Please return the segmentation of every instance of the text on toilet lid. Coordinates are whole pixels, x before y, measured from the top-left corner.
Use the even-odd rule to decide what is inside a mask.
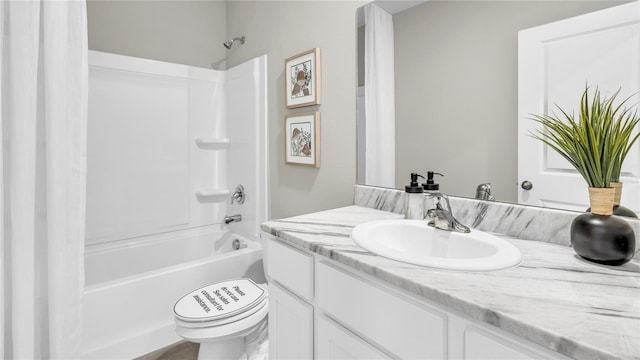
[[[236,303],[240,301],[238,297],[226,287],[223,287],[214,291],[214,294],[217,298],[212,297],[206,289],[201,291],[201,293],[210,303],[216,310],[220,311],[224,311],[223,304],[228,305],[229,301],[225,296],[221,294],[221,289],[227,295]],[[203,309],[205,312],[209,313],[211,310],[203,300],[197,295],[193,295],[193,297],[196,301]],[[245,293],[240,290],[239,286],[236,286],[232,289],[240,296],[245,296]],[[219,300],[222,304],[219,303]]]
[[[209,317],[216,317],[224,315],[232,315],[235,313],[240,312],[245,308],[254,305],[263,298],[264,290],[251,281],[230,281],[199,289],[189,294],[176,304],[175,312],[180,316],[188,318]]]

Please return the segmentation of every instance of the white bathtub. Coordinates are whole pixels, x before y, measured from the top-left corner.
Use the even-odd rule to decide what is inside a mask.
[[[248,277],[259,283],[265,282],[262,263],[261,247],[257,240],[244,238],[216,227],[208,227],[164,234],[147,239],[92,246],[87,247],[85,258],[86,285],[83,306],[83,339],[81,353],[83,359],[131,359],[181,340],[174,332],[172,306],[177,299],[191,290],[226,279]],[[241,239],[248,247],[238,250],[231,249],[233,239]]]

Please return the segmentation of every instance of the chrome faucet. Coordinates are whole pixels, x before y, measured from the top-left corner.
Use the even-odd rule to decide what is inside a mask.
[[[449,200],[446,194],[442,193],[425,193],[426,197],[434,200],[435,208],[427,210],[426,213],[425,219],[429,218],[433,220],[428,222],[428,225],[443,230],[460,232],[465,233],[469,233],[470,229],[456,220],[452,214]]]
[[[224,217],[225,224],[229,224],[234,222],[238,222],[242,221],[242,215],[240,214],[235,214],[237,215],[225,216],[225,219]]]
[[[476,190],[476,194],[475,198],[481,200],[495,201],[495,197],[492,194],[492,192],[491,183],[482,183],[477,186]]]

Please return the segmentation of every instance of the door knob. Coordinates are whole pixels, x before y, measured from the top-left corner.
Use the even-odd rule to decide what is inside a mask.
[[[531,190],[533,188],[533,184],[530,181],[526,180],[522,182],[521,187],[522,189],[527,190]]]

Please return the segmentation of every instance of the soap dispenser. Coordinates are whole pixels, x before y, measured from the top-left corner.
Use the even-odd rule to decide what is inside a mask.
[[[443,174],[432,171],[428,171],[427,176],[426,183],[421,184],[425,193],[433,193],[440,192],[439,184],[434,182],[434,175],[439,175],[444,177]],[[430,209],[435,208],[435,204],[433,201],[433,199],[428,196],[425,200],[426,204],[424,205],[426,210]]]
[[[424,178],[425,177],[414,172],[410,174],[411,180],[410,185],[405,186],[406,198],[406,204],[405,219],[415,219],[424,220],[424,198],[423,194],[424,190],[422,186],[418,182],[418,177]]]
[[[426,183],[421,184],[425,192],[439,192],[439,184],[434,182],[434,175],[439,175],[444,177],[444,175],[443,174],[431,171],[427,171],[427,179]]]

